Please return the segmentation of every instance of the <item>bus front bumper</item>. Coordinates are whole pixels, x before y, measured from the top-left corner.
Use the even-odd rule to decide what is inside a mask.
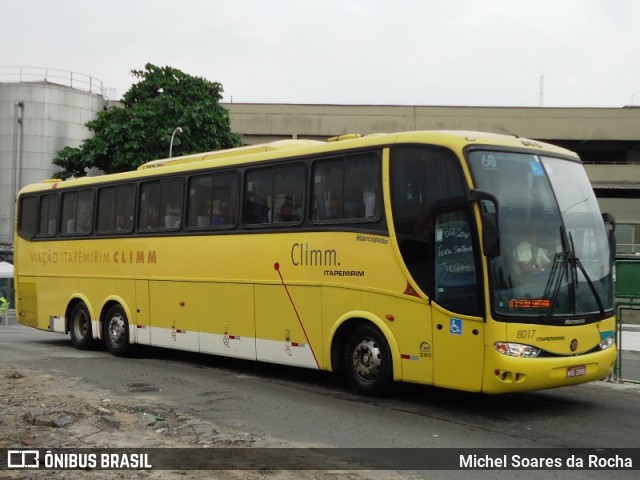
[[[482,391],[485,393],[494,394],[529,391],[573,385],[605,379],[615,364],[617,356],[617,350],[615,345],[607,349],[597,352],[581,355],[546,358],[523,358],[507,356],[499,353],[491,347],[486,347],[486,360]]]

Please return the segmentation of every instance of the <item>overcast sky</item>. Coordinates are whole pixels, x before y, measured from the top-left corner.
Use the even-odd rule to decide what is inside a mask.
[[[544,107],[617,107],[640,104],[640,1],[630,0],[146,0],[4,0],[0,17],[0,66],[46,67],[82,73],[98,78],[120,98],[134,80],[129,71],[143,68],[147,61],[159,66],[168,66],[223,84],[225,102],[486,106],[540,106],[541,94]]]

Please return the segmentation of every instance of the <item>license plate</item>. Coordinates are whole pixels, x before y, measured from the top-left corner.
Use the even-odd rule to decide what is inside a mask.
[[[585,365],[581,365],[579,366],[569,367],[568,366],[566,375],[568,379],[569,378],[577,377],[586,375],[586,367]]]

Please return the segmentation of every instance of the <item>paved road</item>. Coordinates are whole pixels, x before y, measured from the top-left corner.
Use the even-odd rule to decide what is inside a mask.
[[[640,448],[639,386],[601,382],[575,387],[515,395],[485,396],[412,385],[400,385],[392,398],[374,399],[357,396],[347,389],[340,378],[325,373],[159,349],[139,348],[133,358],[115,358],[103,349],[88,352],[75,350],[67,336],[39,331],[14,324],[0,327],[0,361],[84,378],[87,382],[124,394],[152,396],[165,404],[180,405],[221,426],[241,429],[259,436],[281,439],[284,445],[347,447],[526,447],[574,448],[625,447]],[[603,472],[565,471],[558,478],[601,478]],[[636,478],[637,472],[613,472],[614,478]],[[545,472],[528,472],[527,478],[549,478]],[[459,474],[473,472],[457,472],[452,478],[467,478]]]

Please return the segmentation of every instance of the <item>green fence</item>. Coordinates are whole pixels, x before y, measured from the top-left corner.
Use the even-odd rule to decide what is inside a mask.
[[[640,259],[616,260],[615,267],[615,289],[616,299],[618,360],[616,366],[616,375],[619,381],[640,383]]]

